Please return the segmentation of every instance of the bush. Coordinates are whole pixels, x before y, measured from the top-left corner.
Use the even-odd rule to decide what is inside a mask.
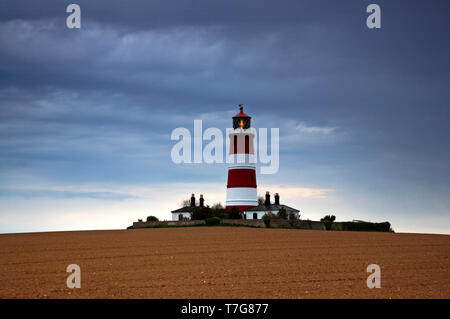
[[[283,208],[282,208],[278,211],[277,216],[282,219],[287,219],[287,213],[285,209]]]
[[[262,221],[263,220],[266,227],[270,227],[271,216],[269,214],[274,215],[270,213],[268,214],[264,214],[262,217]]]
[[[342,229],[345,231],[366,231],[385,232],[393,232],[391,225],[389,222],[376,223],[366,222],[343,222],[342,225]]]
[[[218,217],[221,219],[225,219],[229,217],[229,213],[225,208],[221,207],[213,206],[211,209],[211,217]]]
[[[242,219],[242,215],[236,207],[233,207],[230,213],[229,214],[229,218],[232,219]]]
[[[218,217],[210,217],[205,220],[205,223],[208,225],[216,225],[220,224],[221,219]]]
[[[271,219],[269,220],[275,219],[279,219],[279,216],[275,214],[271,213],[273,212],[269,212],[265,214],[264,214],[262,218],[265,219]],[[267,217],[264,217],[265,216]]]
[[[156,217],[154,216],[148,216],[146,220],[148,222],[150,222],[155,221],[155,222],[160,220]]]
[[[201,220],[212,217],[212,213],[211,208],[207,207],[196,207],[191,214],[191,219],[194,220]]]

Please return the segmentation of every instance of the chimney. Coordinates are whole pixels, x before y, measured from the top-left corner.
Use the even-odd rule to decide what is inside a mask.
[[[270,206],[270,195],[269,191],[266,191],[265,200],[265,206]]]
[[[195,207],[195,195],[193,194],[191,194],[191,200],[190,198],[191,203],[190,201],[190,207]]]
[[[275,193],[275,197],[274,195],[275,201],[275,205],[280,205],[280,197],[278,193]]]
[[[199,198],[200,203],[200,207],[204,207],[204,201],[203,194],[200,194],[200,200]]]

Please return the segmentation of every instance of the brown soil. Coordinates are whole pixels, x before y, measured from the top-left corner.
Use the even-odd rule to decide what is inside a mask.
[[[7,298],[359,298],[450,298],[450,235],[440,235],[318,231],[275,229],[259,229],[239,227],[193,227],[180,228],[11,234],[0,235],[0,298]],[[78,264],[81,268],[81,289],[69,289],[66,285],[66,267],[70,264]],[[370,289],[365,285],[368,274],[365,270],[369,264],[378,264],[381,268],[381,289]]]

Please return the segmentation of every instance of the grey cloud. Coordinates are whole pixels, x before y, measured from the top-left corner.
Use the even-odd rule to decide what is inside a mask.
[[[449,102],[448,86],[449,78],[448,1],[379,1],[383,11],[382,30],[368,30],[365,26],[365,6],[370,2],[338,1],[175,1],[79,1],[83,14],[82,30],[68,30],[65,26],[65,6],[70,2],[44,0],[32,5],[28,2],[3,0],[0,4],[0,172],[17,170],[69,181],[90,180],[141,181],[206,180],[226,178],[223,167],[174,166],[170,161],[170,131],[177,126],[191,127],[193,119],[202,118],[205,126],[227,127],[238,103],[244,103],[256,127],[279,127],[283,138],[280,175],[265,177],[265,181],[304,182],[325,181],[338,184],[330,187],[385,189],[384,181],[399,179],[408,193],[409,184],[448,185],[450,153],[448,134]]]

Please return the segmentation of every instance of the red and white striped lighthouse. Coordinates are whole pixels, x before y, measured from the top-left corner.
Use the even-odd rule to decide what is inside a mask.
[[[251,117],[244,113],[242,104],[240,105],[240,112],[233,117],[233,130],[229,132],[230,144],[229,155],[231,164],[228,167],[228,175],[227,192],[226,209],[231,210],[235,207],[241,212],[247,209],[258,205],[257,196],[257,190],[255,166],[255,161],[254,134],[250,128],[251,121]]]

